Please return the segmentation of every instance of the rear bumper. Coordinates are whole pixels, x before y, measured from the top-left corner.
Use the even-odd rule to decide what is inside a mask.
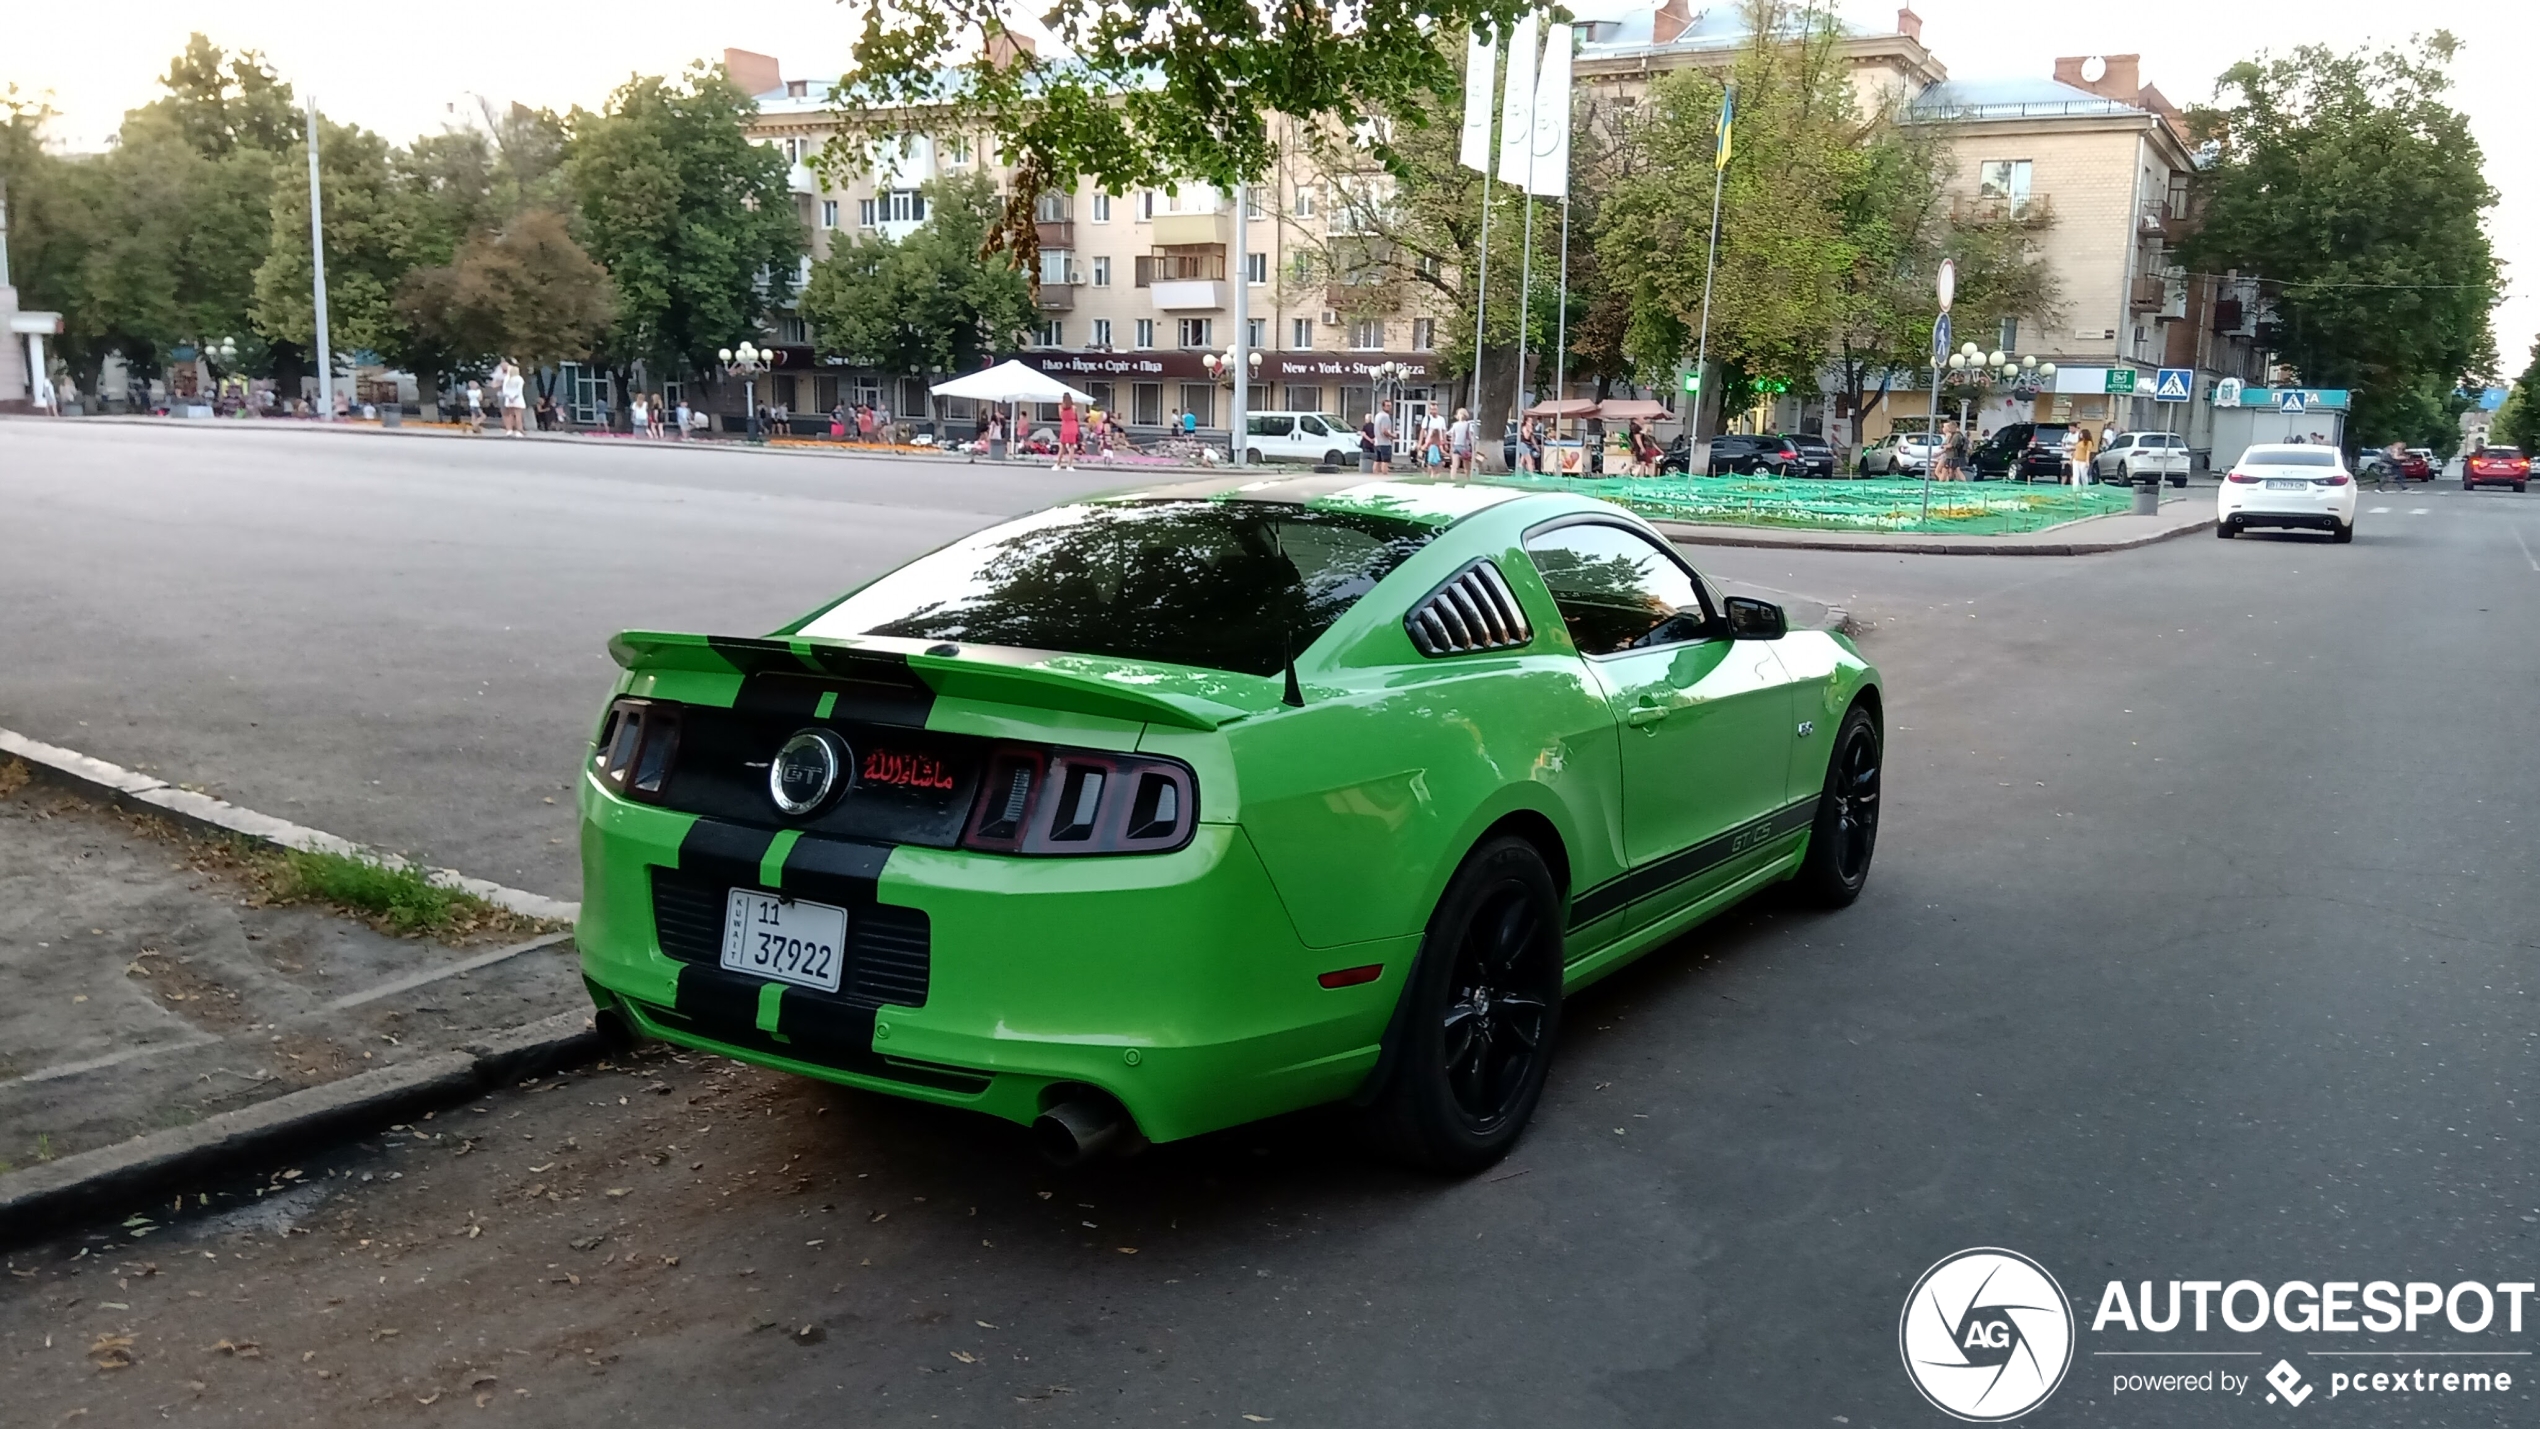
[[[585,783],[583,837],[585,900],[576,939],[592,996],[650,1036],[767,1066],[882,1093],[970,1108],[1023,1124],[1082,1085],[1113,1095],[1150,1140],[1172,1140],[1351,1095],[1372,1068],[1417,935],[1336,949],[1305,949],[1244,833],[1231,825],[1203,825],[1190,846],[1171,854],[1079,859],[1029,859],[914,847],[866,848],[868,887],[798,877],[799,857],[767,872],[702,856],[696,817],[631,803]],[[852,927],[864,908],[921,928],[928,961],[922,1003],[866,1005],[721,969],[689,937],[667,952],[656,915],[655,870],[849,906]],[[1316,983],[1321,971],[1381,963],[1377,981],[1334,991]]]

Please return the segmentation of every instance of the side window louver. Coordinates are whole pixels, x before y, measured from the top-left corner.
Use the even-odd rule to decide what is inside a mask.
[[[1430,658],[1521,648],[1532,641],[1532,629],[1518,601],[1495,565],[1485,558],[1466,567],[1413,607],[1405,619],[1406,632],[1419,653]]]

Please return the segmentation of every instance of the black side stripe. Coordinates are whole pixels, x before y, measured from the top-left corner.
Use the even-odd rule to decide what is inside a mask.
[[[1812,795],[1716,837],[1644,865],[1573,896],[1568,927],[1574,931],[1620,911],[1629,904],[1654,895],[1736,859],[1758,847],[1805,829],[1813,822],[1820,796]]]
[[[682,839],[676,866],[680,872],[701,875],[748,888],[760,887],[760,866],[775,837],[774,831],[699,817]]]
[[[865,904],[878,901],[878,879],[895,846],[807,836],[798,840],[782,865],[783,890],[810,900]]]

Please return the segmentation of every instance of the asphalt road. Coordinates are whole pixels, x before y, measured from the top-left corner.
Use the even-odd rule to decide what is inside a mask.
[[[1922,1270],[1965,1246],[2011,1247],[2055,1273],[2078,1316],[2080,1358],[2034,1425],[2223,1425],[2285,1416],[2368,1425],[2530,1424],[2535,1365],[2508,1394],[2314,1397],[2298,1412],[2246,1394],[2117,1395],[2113,1373],[2290,1364],[2315,1387],[2343,1368],[2531,1366],[2531,1360],[2320,1360],[2309,1352],[2531,1352],[2540,1316],[2478,1334],[2142,1333],[2090,1328],[2106,1281],[2540,1281],[2540,1194],[2532,1168],[2535,751],[2528,732],[2540,673],[2540,498],[2442,489],[2372,496],[2353,546],[2288,535],[2186,539],[2105,558],[2011,560],[1718,550],[1726,574],[1845,601],[1872,619],[1892,720],[1883,841],[1868,893],[1836,916],[1750,904],[1585,995],[1532,1132],[1497,1173],[1441,1184],[1369,1166],[1311,1116],[1063,1175],[1033,1165],[1018,1135],[964,1116],[663,1059],[445,1115],[435,1143],[384,1139],[309,1165],[320,1186],[270,1222],[194,1220],[138,1245],[74,1237],[12,1257],[0,1326],[15,1402],[44,1423],[83,1406],[116,1423],[173,1403],[210,1422],[338,1422],[492,1405],[535,1423],[1587,1425],[1942,1425],[1899,1366],[1897,1316]],[[156,759],[146,673],[73,649],[117,638],[146,663],[183,643],[116,630],[96,610],[107,574],[46,494],[40,580],[10,551],[0,601],[45,600],[79,635],[1,626],[0,721],[62,720],[82,694],[108,701],[96,753]],[[459,475],[446,506],[396,505],[440,554],[481,541],[534,550],[500,473]],[[528,591],[400,624],[460,648]],[[661,597],[747,617],[751,583],[717,568]],[[301,623],[339,632],[358,621],[333,599],[274,613],[277,641]],[[232,572],[225,600],[273,583],[276,538],[239,534],[263,554]],[[127,1331],[144,1362],[103,1373],[80,1350]],[[14,433],[0,433],[0,499],[27,510]],[[229,710],[299,688],[278,656]],[[726,554],[786,526],[716,518]],[[103,530],[132,498],[70,504]],[[202,1347],[245,1337],[265,1346],[256,1365]],[[2219,1361],[2107,1358],[2152,1350],[2243,1356]],[[490,736],[483,760],[546,768]],[[593,608],[592,631],[659,616]],[[599,516],[557,498],[551,531]],[[137,574],[165,602],[182,580]],[[440,1162],[473,1133],[481,1156]]]

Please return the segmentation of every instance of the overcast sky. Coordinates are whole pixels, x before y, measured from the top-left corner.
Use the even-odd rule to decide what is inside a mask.
[[[285,8],[206,7],[196,0],[119,0],[102,13],[67,4],[13,5],[0,55],[0,86],[49,96],[64,117],[57,132],[70,147],[98,148],[127,110],[156,96],[155,79],[196,28],[224,47],[261,49],[303,93],[314,91],[329,113],[401,140],[438,129],[471,94],[552,107],[595,106],[632,72],[666,73],[732,46],[778,55],[788,77],[832,77],[844,64],[852,11],[832,4],[745,7],[715,19],[688,2],[629,0],[591,12],[546,6],[438,13],[409,7],[335,7],[313,25],[309,13]],[[2181,104],[2205,98],[2222,68],[2263,48],[2405,39],[2412,28],[2448,27],[2466,43],[2452,100],[2469,112],[2501,201],[2489,220],[2509,281],[2495,326],[2509,375],[2519,369],[2540,321],[2540,146],[2517,142],[2516,121],[2532,104],[2530,73],[2518,66],[2534,26],[2520,4],[2435,2],[2423,10],[2379,0],[2314,0],[2275,7],[2179,0],[2003,5],[1982,0],[1923,0],[1924,41],[1957,76],[2047,75],[2057,54],[2141,52],[2144,76]],[[1893,6],[1850,0],[1845,14],[1862,25],[1893,26]],[[1619,0],[1569,0],[1579,14],[1607,14]]]

